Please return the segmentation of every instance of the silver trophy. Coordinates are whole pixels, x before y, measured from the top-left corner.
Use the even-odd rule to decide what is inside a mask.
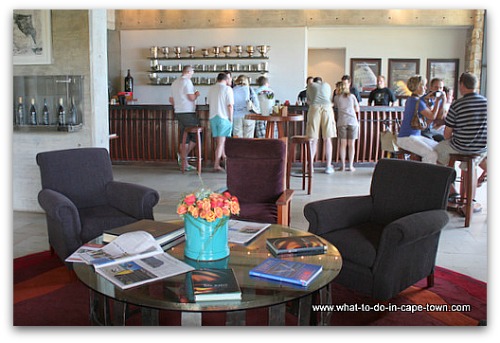
[[[231,52],[231,50],[232,50],[230,45],[227,45],[223,46],[223,51],[225,55],[226,58],[230,56]]]
[[[159,50],[158,46],[152,46],[150,49],[150,54],[152,58],[158,58],[158,50]]]
[[[240,58],[241,58],[242,54],[242,46],[240,45],[236,45],[235,48],[235,52],[237,53],[237,57]]]
[[[161,51],[166,59],[167,57],[168,59],[169,51],[169,47],[167,46],[163,46],[162,48],[161,46]]]
[[[260,53],[262,58],[263,57],[267,57],[267,54],[271,48],[270,46],[266,45],[259,45],[258,47],[257,45],[257,49]]]
[[[176,56],[176,58],[180,58],[181,52],[181,47],[177,46],[175,47],[174,48],[174,52]]]
[[[209,50],[207,49],[203,49],[201,50],[202,52],[202,56],[204,57],[208,57],[209,53]]]
[[[218,46],[214,46],[213,48],[213,52],[215,57],[219,57],[220,52],[220,48]]]
[[[254,46],[250,45],[248,45],[246,49],[247,54],[248,52],[248,57],[253,57],[254,51]]]
[[[189,55],[190,58],[193,58],[194,54],[196,50],[195,51],[195,46],[188,46],[187,51]]]

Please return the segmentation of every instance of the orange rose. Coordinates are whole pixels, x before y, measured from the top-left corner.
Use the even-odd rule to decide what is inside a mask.
[[[177,214],[179,215],[183,215],[187,213],[188,209],[188,207],[186,205],[182,204],[177,207]]]

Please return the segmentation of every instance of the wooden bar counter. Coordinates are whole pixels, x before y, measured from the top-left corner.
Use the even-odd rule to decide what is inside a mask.
[[[119,137],[110,141],[110,153],[112,161],[116,163],[155,163],[176,162],[180,136],[177,119],[176,121],[172,105],[109,105],[109,118],[110,134],[115,134]],[[385,130],[384,121],[388,122],[392,130],[399,132],[395,119],[402,120],[404,107],[398,106],[361,106],[360,119],[360,136],[356,143],[355,163],[376,162],[383,156],[380,146],[380,133]],[[201,126],[204,127],[202,155],[204,162],[213,161],[214,147],[209,122],[209,111],[208,105],[197,105],[197,111]],[[288,114],[304,114],[304,121],[295,123],[284,133],[287,137],[304,134],[307,121],[307,106],[288,106]],[[325,159],[323,145],[320,139],[316,161],[322,163]],[[339,161],[338,144],[334,140],[333,162]]]

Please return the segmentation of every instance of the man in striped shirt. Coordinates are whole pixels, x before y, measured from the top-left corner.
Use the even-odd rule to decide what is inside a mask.
[[[483,96],[475,92],[478,85],[477,77],[473,73],[465,72],[460,76],[459,85],[459,89],[463,97],[455,101],[451,106],[445,120],[445,129],[444,134],[445,140],[439,143],[435,148],[438,155],[438,163],[448,166],[450,154],[454,153],[465,154],[482,154],[478,162],[486,156],[487,148],[487,99]]]

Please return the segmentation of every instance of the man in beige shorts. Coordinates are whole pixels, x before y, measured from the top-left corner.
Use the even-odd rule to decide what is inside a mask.
[[[312,83],[308,85],[306,93],[309,106],[307,117],[306,131],[306,135],[313,140],[311,147],[311,153],[314,160],[317,150],[317,143],[321,132],[321,135],[325,143],[325,149],[326,165],[325,174],[332,174],[334,171],[332,164],[332,154],[333,148],[331,139],[337,137],[335,119],[332,104],[330,99],[332,93],[331,86],[327,83],[322,81],[321,77],[315,77]]]

